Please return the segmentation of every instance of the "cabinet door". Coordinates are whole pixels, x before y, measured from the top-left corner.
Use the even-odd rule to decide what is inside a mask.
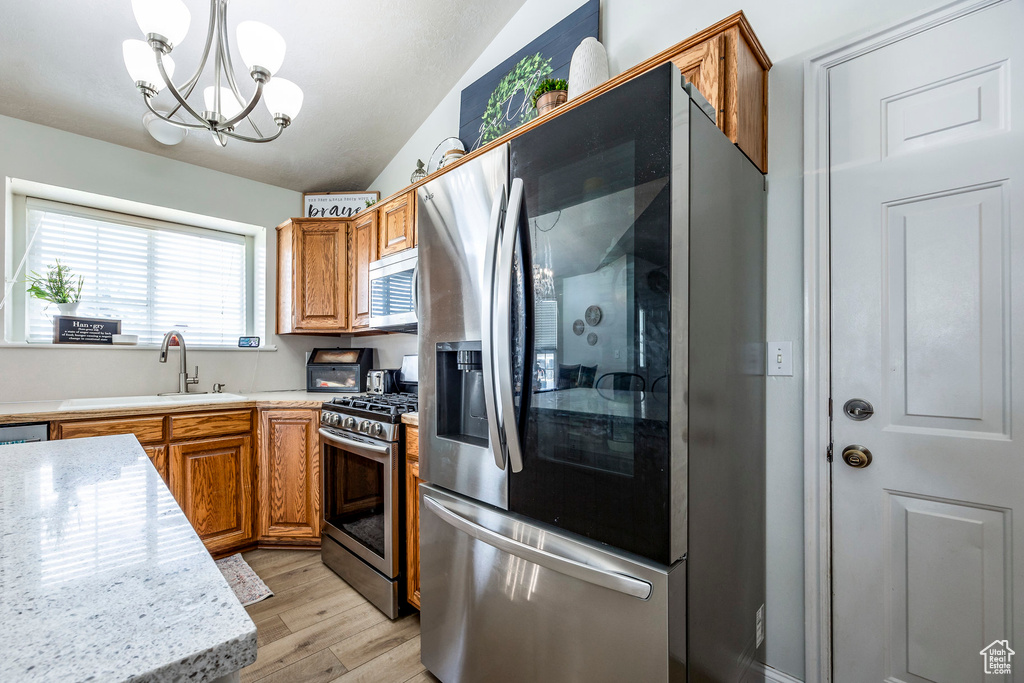
[[[406,430],[407,445],[406,450],[406,560],[407,601],[419,610],[420,607],[420,563],[418,485],[423,481],[420,477],[418,457],[418,429],[407,425]]]
[[[250,435],[209,439],[170,445],[170,488],[186,516],[211,553],[221,553],[249,543],[253,537],[252,453]]]
[[[157,445],[155,446],[144,446],[144,449],[163,480],[168,484],[168,457],[166,445]]]
[[[320,469],[319,446],[317,431],[318,411],[306,409],[261,410],[259,430],[258,479],[258,535],[261,540],[320,540]]]
[[[358,214],[351,227],[351,279],[350,284],[352,329],[364,329],[369,327],[370,303],[370,291],[369,264],[377,259],[377,210],[372,210]]]
[[[346,329],[348,322],[348,269],[347,248],[348,242],[348,222],[295,222],[294,251],[295,269],[294,294],[295,302],[295,331],[340,332]]]
[[[415,242],[415,191],[412,191],[384,205],[379,211],[378,217],[379,223],[379,258],[413,247]]]

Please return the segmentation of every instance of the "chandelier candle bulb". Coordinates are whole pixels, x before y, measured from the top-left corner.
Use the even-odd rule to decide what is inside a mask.
[[[241,22],[238,26],[236,33],[239,51],[245,64],[250,70],[261,67],[272,75],[278,71],[282,65],[286,49],[285,41],[277,31],[263,23],[249,20]]]
[[[221,86],[220,91],[220,122],[227,121],[235,117],[242,109],[244,105],[239,103],[230,88]],[[215,86],[207,86],[203,92],[204,102],[208,113],[217,113],[217,108],[215,102]]]
[[[152,35],[160,42],[166,43],[169,49],[176,45],[180,44],[187,34],[190,23],[190,13],[182,0],[132,0],[132,7],[137,22],[144,35],[148,38]]]

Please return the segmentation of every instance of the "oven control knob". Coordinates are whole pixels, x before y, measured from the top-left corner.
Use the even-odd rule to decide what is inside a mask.
[[[328,420],[329,424],[333,425],[337,425],[339,422],[339,415],[335,413],[328,414]]]
[[[322,422],[327,425],[329,425],[333,423],[334,414],[332,413],[324,412],[322,416]]]
[[[382,423],[375,423],[372,428],[371,432],[373,436],[378,437],[378,438],[383,437],[384,433],[384,429]]]
[[[369,433],[371,426],[371,422],[368,420],[364,420],[359,427],[359,431],[365,433]]]
[[[354,417],[349,416],[349,417],[344,418],[343,423],[342,421],[342,426],[348,429],[356,429],[356,421]]]

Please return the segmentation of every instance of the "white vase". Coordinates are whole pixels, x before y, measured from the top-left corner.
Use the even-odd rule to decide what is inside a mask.
[[[596,38],[586,37],[574,51],[571,61],[568,83],[568,99],[572,100],[604,82],[609,79],[609,69],[607,53],[605,47]]]
[[[57,304],[61,316],[75,316],[77,312],[79,306],[79,302],[72,303],[61,303]]]

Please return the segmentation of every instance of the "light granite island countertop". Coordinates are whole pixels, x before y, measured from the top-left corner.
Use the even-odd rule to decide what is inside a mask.
[[[237,671],[255,661],[257,648],[255,627],[134,436],[126,435],[0,446],[0,623],[3,627],[0,680],[20,682],[189,681],[238,680]]]

